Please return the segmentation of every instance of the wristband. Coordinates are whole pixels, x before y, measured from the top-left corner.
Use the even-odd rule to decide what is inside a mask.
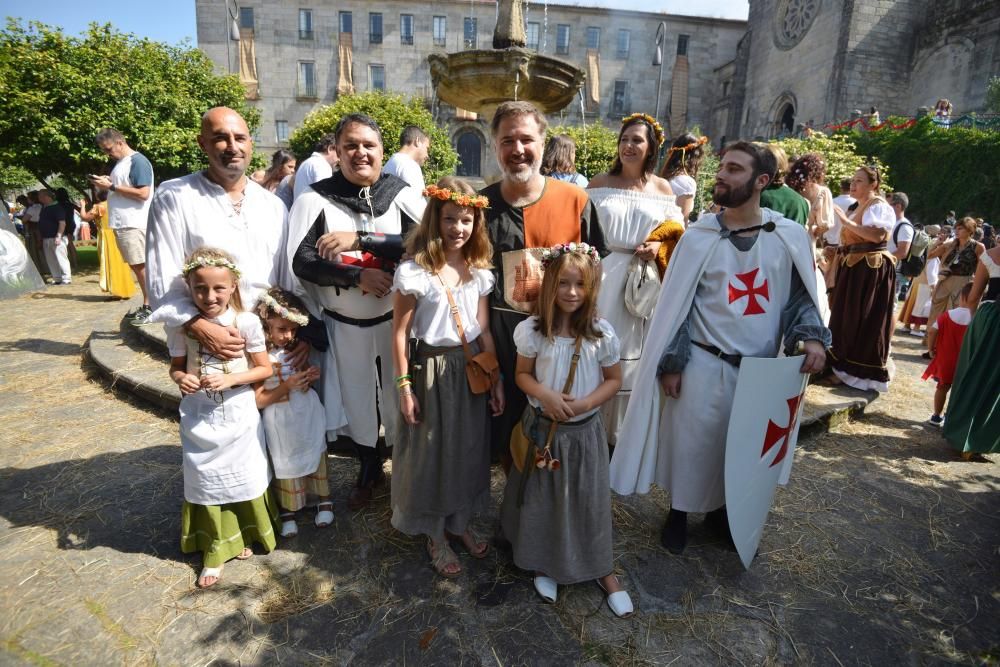
[[[109,191],[111,192],[115,192],[116,190],[116,186],[113,182],[109,187]]]

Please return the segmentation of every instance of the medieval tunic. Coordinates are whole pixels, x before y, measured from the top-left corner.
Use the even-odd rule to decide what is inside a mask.
[[[585,191],[571,184],[547,177],[543,191],[539,199],[523,207],[512,207],[502,197],[501,181],[479,191],[489,199],[490,205],[486,212],[487,229],[494,248],[493,267],[496,285],[491,297],[490,325],[504,384],[506,408],[503,414],[491,419],[491,454],[495,458],[507,450],[512,429],[519,419],[527,403],[525,395],[515,384],[516,349],[513,343],[514,328],[527,317],[525,312],[515,310],[507,300],[505,292],[504,255],[534,248],[547,248],[560,243],[585,242],[595,247],[602,257],[608,254],[604,234],[596,209]],[[535,286],[536,291],[540,286],[540,280]]]
[[[312,189],[295,200],[290,216],[288,250],[293,271],[303,284],[298,292],[314,317],[323,318],[331,345],[324,369],[324,404],[327,408],[327,429],[334,435],[346,435],[359,445],[375,448],[379,435],[379,415],[382,420],[387,445],[392,446],[397,440],[399,417],[398,397],[394,390],[383,391],[384,387],[393,387],[391,333],[392,297],[380,298],[360,288],[361,271],[367,268],[379,269],[391,274],[403,252],[402,238],[422,217],[426,203],[419,191],[392,175],[384,174],[370,187],[358,187],[337,171],[332,177],[313,184]],[[364,234],[360,250],[342,253],[336,262],[323,259],[316,249],[316,241],[325,233],[334,231],[359,232]],[[333,395],[344,411],[330,410]]]
[[[602,260],[603,275],[598,300],[598,314],[610,322],[621,343],[622,385],[617,395],[602,406],[602,414],[608,433],[608,440],[613,446],[617,441],[617,432],[623,419],[634,380],[634,376],[648,330],[646,320],[630,313],[625,304],[625,287],[629,269],[637,247],[647,240],[650,234],[666,220],[681,220],[683,216],[672,195],[649,194],[614,188],[595,188],[588,192],[599,214],[606,241],[611,253]]]
[[[399,266],[395,274],[394,289],[417,298],[410,336],[419,340],[415,355],[409,359],[413,393],[419,409],[419,423],[414,425],[401,424],[401,434],[393,452],[391,498],[393,527],[409,535],[426,534],[437,540],[444,538],[444,531],[462,535],[475,514],[488,509],[490,498],[490,470],[488,394],[474,394],[470,391],[465,369],[465,356],[444,288],[438,278],[413,261],[406,261]],[[451,289],[473,355],[479,352],[478,341],[481,332],[477,319],[479,300],[493,289],[493,275],[489,270],[472,268],[472,280]]]
[[[769,209],[762,209],[762,221],[776,223],[774,232],[761,231],[755,236],[724,236],[716,215],[707,215],[687,228],[666,274],[650,330],[663,334],[651,339],[644,350],[633,393],[611,465],[611,487],[620,494],[646,493],[653,482],[671,492],[671,507],[682,511],[707,512],[724,505],[723,465],[729,419],[739,368],[701,348],[698,344],[712,346],[729,355],[775,357],[783,341],[786,354],[800,341],[814,339],[828,345],[829,335],[819,317],[811,248],[806,230]],[[664,398],[656,380],[660,374],[682,372],[680,398]]]

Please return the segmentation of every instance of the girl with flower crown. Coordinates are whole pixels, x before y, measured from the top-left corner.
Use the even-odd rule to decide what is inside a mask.
[[[504,392],[498,376],[487,393],[472,393],[466,371],[468,356],[496,352],[490,329],[488,296],[494,287],[491,261],[493,249],[486,232],[484,210],[490,203],[463,180],[447,176],[424,192],[430,198],[421,223],[406,238],[406,251],[413,259],[399,264],[394,277],[393,356],[400,408],[405,425],[394,448],[391,491],[392,525],[406,535],[427,535],[427,550],[437,574],[450,578],[460,575],[461,567],[447,536],[459,541],[474,559],[486,558],[490,546],[470,528],[474,515],[488,507],[490,499],[490,461],[489,412],[498,416],[504,409]]]
[[[296,344],[298,329],[309,324],[308,310],[299,298],[283,289],[275,287],[260,295],[255,311],[263,325],[268,348],[268,358],[275,374],[256,386],[256,403],[262,414],[267,447],[273,465],[280,512],[280,537],[294,537],[298,532],[296,513],[312,502],[317,509],[314,522],[319,529],[329,526],[334,518],[329,486],[326,452],[326,422],[324,408],[311,386],[320,376],[319,368],[312,366],[300,371],[290,360],[289,349]]]
[[[646,318],[650,313],[644,313],[626,301],[627,283],[632,272],[651,272],[653,283],[657,283],[657,270],[654,264],[662,243],[675,245],[681,233],[683,217],[668,182],[653,173],[664,134],[657,120],[645,114],[634,114],[623,119],[618,142],[618,152],[611,169],[591,180],[588,193],[599,213],[608,246],[613,252],[603,260],[603,280],[597,311],[610,322],[620,339],[623,377],[620,393],[602,408],[609,442],[614,447],[632,387],[633,378],[646,336]],[[649,241],[650,235],[666,221],[675,222],[676,232],[665,241]]]
[[[613,573],[611,505],[607,440],[599,408],[614,396],[621,385],[620,344],[609,321],[596,317],[602,263],[596,250],[583,242],[554,246],[543,255],[544,276],[534,315],[518,325],[513,333],[517,352],[515,384],[527,395],[529,404],[518,427],[531,444],[523,461],[515,461],[508,478],[501,510],[502,531],[512,545],[514,562],[520,568],[534,572],[534,587],[545,602],[556,603],[558,586],[594,579],[607,595],[608,605],[619,618],[633,614],[633,604]]]
[[[268,553],[275,547],[273,524],[278,515],[268,488],[270,476],[259,412],[255,404],[253,384],[272,376],[260,319],[243,311],[237,287],[240,273],[231,256],[218,249],[202,247],[190,253],[181,272],[201,317],[218,325],[237,328],[245,343],[246,356],[233,360],[214,356],[181,329],[168,328],[167,344],[171,359],[170,376],[183,394],[180,406],[180,432],[183,460],[184,498],[181,526],[181,549],[184,553],[203,552],[203,567],[196,584],[203,589],[218,583],[224,563],[233,558],[244,560],[253,556],[251,545],[258,541]]]

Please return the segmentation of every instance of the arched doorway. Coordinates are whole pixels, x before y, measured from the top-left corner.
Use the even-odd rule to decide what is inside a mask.
[[[459,163],[456,172],[458,176],[469,177],[481,177],[482,141],[478,133],[471,131],[465,131],[458,136],[456,143],[456,148],[459,158]]]
[[[795,123],[795,110],[793,105],[789,102],[784,105],[779,112],[777,120],[777,130],[779,135],[790,134],[794,131]]]

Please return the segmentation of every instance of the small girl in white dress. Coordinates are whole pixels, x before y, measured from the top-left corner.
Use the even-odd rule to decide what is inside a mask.
[[[329,527],[334,518],[328,480],[325,412],[318,396],[311,386],[320,376],[319,368],[312,366],[299,372],[289,361],[288,348],[295,345],[298,330],[309,323],[308,310],[299,298],[275,286],[260,296],[255,310],[263,325],[268,345],[268,357],[275,374],[256,387],[256,405],[262,412],[267,447],[274,469],[276,491],[280,507],[281,537],[294,537],[298,532],[296,513],[311,501],[316,506],[315,525],[320,528]]]
[[[268,489],[270,475],[259,414],[254,399],[253,384],[269,377],[273,371],[267,357],[264,335],[258,317],[242,311],[237,285],[240,274],[231,256],[221,250],[202,247],[191,253],[182,270],[200,316],[219,325],[237,328],[245,344],[245,355],[235,359],[223,359],[208,352],[182,328],[168,329],[167,346],[171,357],[170,376],[184,394],[180,404],[180,433],[183,457],[184,495],[181,530],[181,550],[185,553],[203,551],[203,567],[196,584],[204,589],[219,582],[223,564],[231,558],[246,559],[253,555],[251,544],[258,541],[268,553],[275,547],[273,523],[278,515]]]

